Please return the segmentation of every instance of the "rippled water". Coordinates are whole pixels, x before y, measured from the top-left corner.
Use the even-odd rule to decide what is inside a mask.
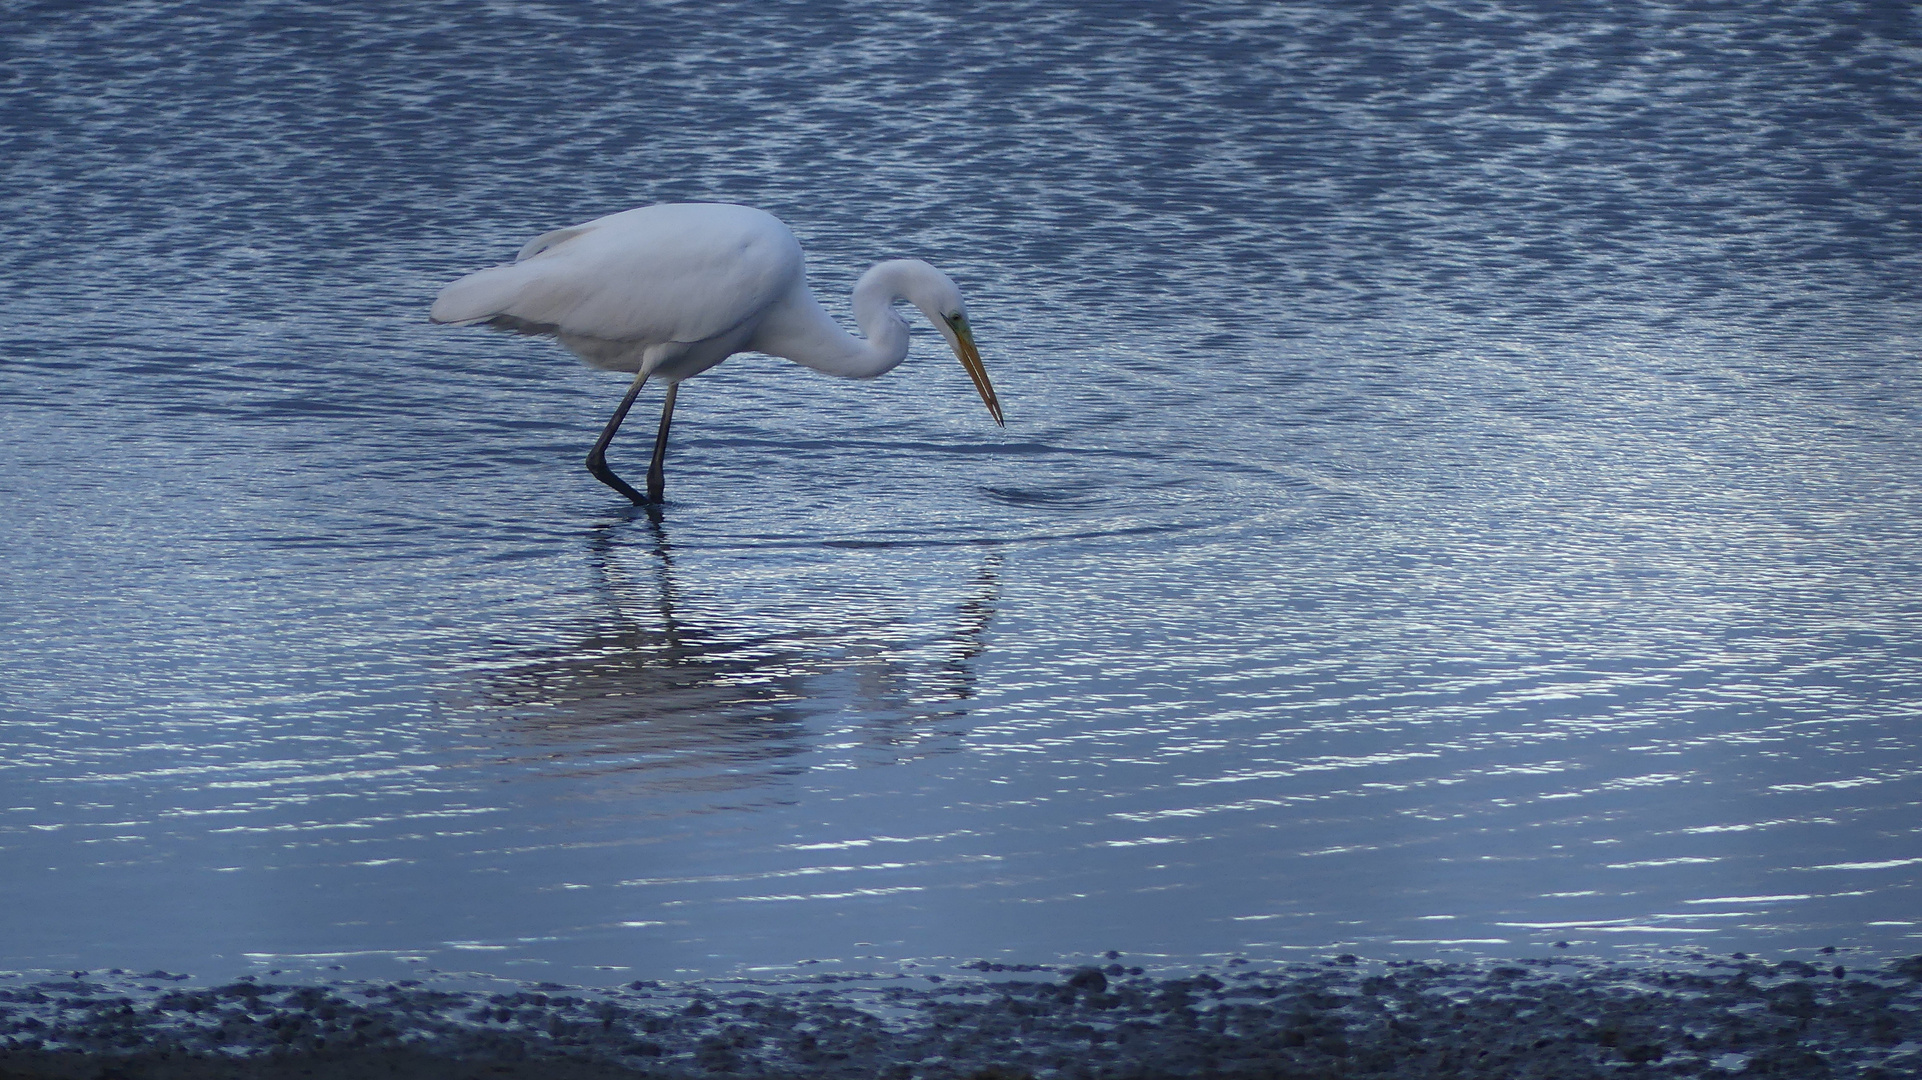
[[[0,964],[19,967],[462,969],[571,981],[1066,957],[1114,948],[1142,958],[1645,952],[1665,948],[1915,952],[1922,918],[1922,374],[1918,370],[1920,28],[1904,5],[1461,3],[1355,5],[389,4],[0,4],[0,206],[9,225],[0,300]],[[578,464],[623,387],[544,342],[427,325],[433,291],[544,230],[634,205],[687,198],[750,202],[792,223],[832,311],[872,259],[922,255],[961,281],[1010,425],[998,431],[931,332],[896,374],[862,385],[744,356],[686,385],[659,520],[628,509]],[[640,418],[613,456],[635,473],[651,424]]]

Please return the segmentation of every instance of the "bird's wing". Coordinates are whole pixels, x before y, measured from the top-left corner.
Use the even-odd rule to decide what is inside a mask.
[[[717,336],[758,315],[787,292],[802,273],[799,245],[776,218],[743,207],[646,207],[539,236],[524,249],[521,262],[478,272],[449,285],[435,302],[430,316],[438,322],[469,322],[503,317],[524,329],[549,330],[610,340],[654,343],[699,341]]]
[[[517,254],[515,258],[516,263],[525,261],[547,250],[582,234],[595,227],[595,222],[582,225],[549,231],[528,242]]]

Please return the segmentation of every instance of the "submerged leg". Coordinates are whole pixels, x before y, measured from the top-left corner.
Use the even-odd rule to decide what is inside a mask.
[[[662,501],[664,490],[664,463],[670,426],[679,383],[671,383],[667,388],[656,441],[647,478],[648,494],[651,501],[658,503]]]
[[[648,376],[644,372],[637,375],[620,404],[586,459],[586,468],[600,481],[625,495],[637,505],[644,505],[647,501],[642,495],[614,474],[605,462],[605,452],[640,391]],[[658,449],[656,460],[658,469],[659,453]]]

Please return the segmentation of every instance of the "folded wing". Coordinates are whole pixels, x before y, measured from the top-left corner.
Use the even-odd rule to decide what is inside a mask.
[[[759,316],[803,277],[800,245],[776,218],[750,208],[712,204],[646,206],[541,235],[524,247],[517,262],[468,275],[442,290],[429,315],[442,324],[491,321],[503,328],[647,344],[702,341],[724,334]]]

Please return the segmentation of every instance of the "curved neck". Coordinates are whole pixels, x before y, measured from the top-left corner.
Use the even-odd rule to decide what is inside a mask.
[[[907,356],[909,345],[909,330],[906,322],[894,308],[896,302],[904,299],[915,303],[917,269],[921,264],[907,260],[892,260],[876,264],[863,274],[852,291],[851,304],[855,320],[865,337],[869,362],[877,366],[872,374],[878,375],[900,364]]]
[[[853,313],[864,339],[846,333],[802,286],[779,315],[767,321],[752,348],[778,355],[826,373],[849,378],[874,378],[903,363],[909,350],[909,329],[893,305],[904,298],[937,319],[927,298],[926,274],[940,272],[916,260],[890,260],[871,267],[857,282],[851,295]]]

